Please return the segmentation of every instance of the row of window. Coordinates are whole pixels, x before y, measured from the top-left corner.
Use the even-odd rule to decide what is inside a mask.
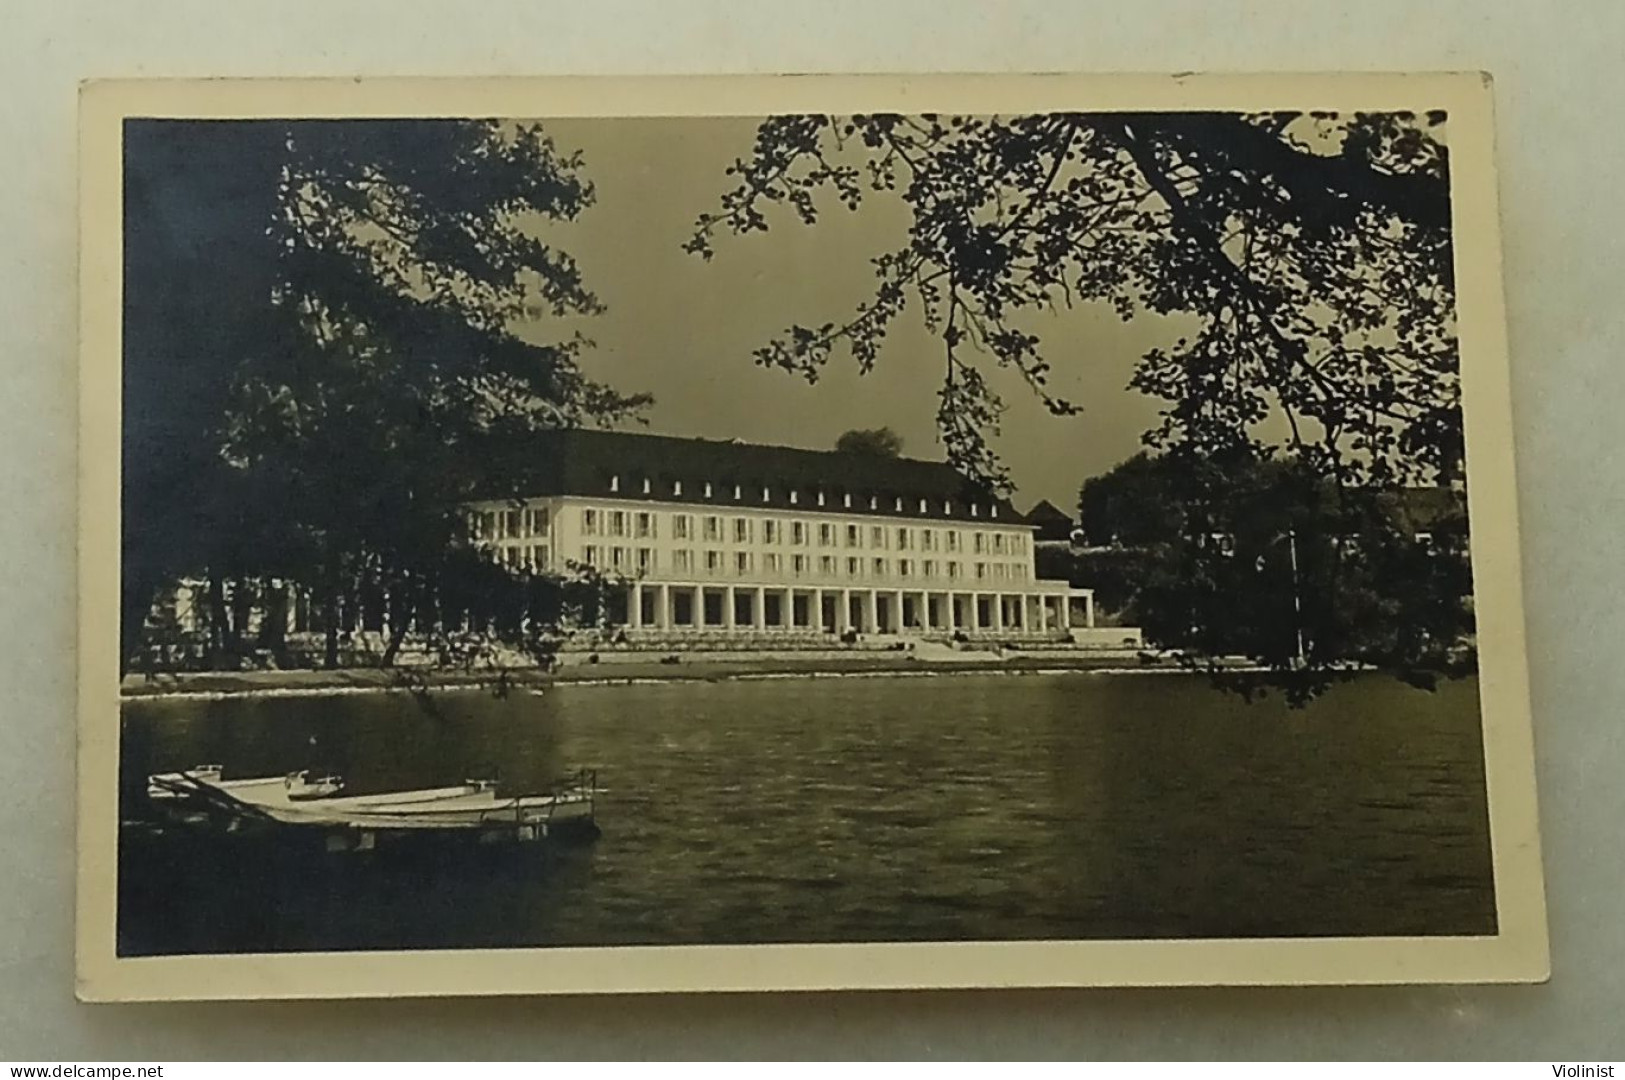
[[[679,541],[700,540],[717,544],[727,539],[736,544],[755,544],[760,534],[761,544],[803,546],[835,547],[955,553],[963,551],[969,537],[970,550],[975,554],[1025,555],[1028,540],[1022,534],[911,527],[753,518],[676,513],[669,515],[672,538]],[[583,535],[652,539],[659,538],[659,515],[654,513],[584,508],[581,515]]]
[[[858,580],[865,577],[882,578],[892,577],[955,580],[965,579],[967,568],[973,580],[1027,581],[1028,571],[1024,564],[976,562],[968,565],[957,560],[872,558],[824,556],[762,554],[759,562],[756,553],[679,549],[670,553],[672,573],[691,574],[753,576],[759,564],[764,575],[781,578],[788,568],[789,577]],[[648,573],[660,570],[660,553],[653,548],[587,545],[582,548],[582,563],[618,572]]]
[[[545,506],[520,509],[477,511],[470,516],[471,535],[476,540],[494,541],[547,536],[549,528],[549,512]]]
[[[930,513],[934,501],[925,497],[883,496],[878,494],[858,495],[848,492],[839,493],[839,499],[821,490],[814,490],[807,504],[820,507],[838,505],[846,509],[866,509],[877,512],[887,505],[897,512],[913,509],[922,514]],[[703,481],[699,486],[699,496],[704,499],[717,498],[720,490],[731,489],[732,501],[745,502],[759,491],[760,502],[766,504],[772,501],[772,488],[768,486],[749,486],[741,484],[719,485]],[[646,495],[655,494],[653,480],[643,477],[637,486],[637,492]],[[673,480],[670,487],[672,497],[684,497],[685,489],[682,480]],[[623,493],[621,477],[613,474],[609,479],[609,492]],[[792,488],[786,494],[789,505],[802,505],[801,491]],[[983,503],[971,502],[965,505],[972,517],[982,516]],[[949,515],[955,512],[955,502],[949,498],[940,502],[942,514]],[[988,517],[998,519],[1000,509],[995,502],[986,505]]]

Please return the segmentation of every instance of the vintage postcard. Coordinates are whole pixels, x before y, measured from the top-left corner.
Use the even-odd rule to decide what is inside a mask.
[[[919,987],[1540,981],[1548,963],[1534,791],[1488,80],[1478,75],[1315,77],[948,77],[108,82],[84,88],[78,992],[90,1000]]]

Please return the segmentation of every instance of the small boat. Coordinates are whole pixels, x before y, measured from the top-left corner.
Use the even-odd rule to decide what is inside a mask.
[[[256,802],[262,793],[280,791],[285,798],[292,801],[326,798],[335,795],[344,788],[342,777],[329,774],[312,778],[308,770],[272,777],[229,780],[222,780],[223,768],[217,765],[204,765],[185,772],[155,774],[148,776],[148,798],[161,800],[181,798],[183,789],[200,783],[248,802]]]
[[[307,771],[285,776],[223,781],[216,766],[208,766],[180,773],[150,775],[148,792],[154,800],[176,800],[183,811],[195,809],[236,821],[311,827],[337,834],[371,837],[374,833],[406,833],[449,830],[472,830],[484,834],[505,832],[522,839],[540,839],[555,830],[593,829],[596,772],[582,769],[546,793],[499,796],[495,780],[479,779],[452,786],[340,797],[343,781],[336,776],[311,777]]]

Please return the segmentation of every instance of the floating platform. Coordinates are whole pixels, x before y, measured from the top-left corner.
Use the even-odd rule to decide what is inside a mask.
[[[329,850],[371,850],[384,837],[464,835],[477,842],[512,840],[526,842],[566,836],[595,836],[596,771],[582,769],[542,794],[500,795],[493,780],[473,780],[446,787],[344,796],[342,779],[299,772],[282,776],[225,780],[218,766],[201,766],[192,770],[152,775],[148,779],[148,801],[165,818],[199,826],[215,826],[229,833],[250,830],[292,830],[325,835]]]

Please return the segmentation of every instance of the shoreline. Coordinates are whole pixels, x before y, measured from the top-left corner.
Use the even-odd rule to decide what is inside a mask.
[[[521,669],[499,673],[448,672],[431,675],[415,683],[401,680],[402,672],[383,669],[298,670],[176,673],[150,679],[141,675],[126,676],[120,687],[121,702],[255,698],[292,698],[407,693],[420,689],[442,692],[490,691],[505,681],[511,691],[535,693],[564,686],[601,686],[864,677],[934,677],[938,676],[1094,674],[1102,675],[1193,674],[1172,661],[1146,659],[1138,651],[1104,650],[1097,655],[1023,656],[1000,660],[928,661],[909,656],[797,659],[780,657],[689,661],[677,664],[650,662],[571,663],[550,673]],[[1238,659],[1234,670],[1250,670],[1251,666]]]

